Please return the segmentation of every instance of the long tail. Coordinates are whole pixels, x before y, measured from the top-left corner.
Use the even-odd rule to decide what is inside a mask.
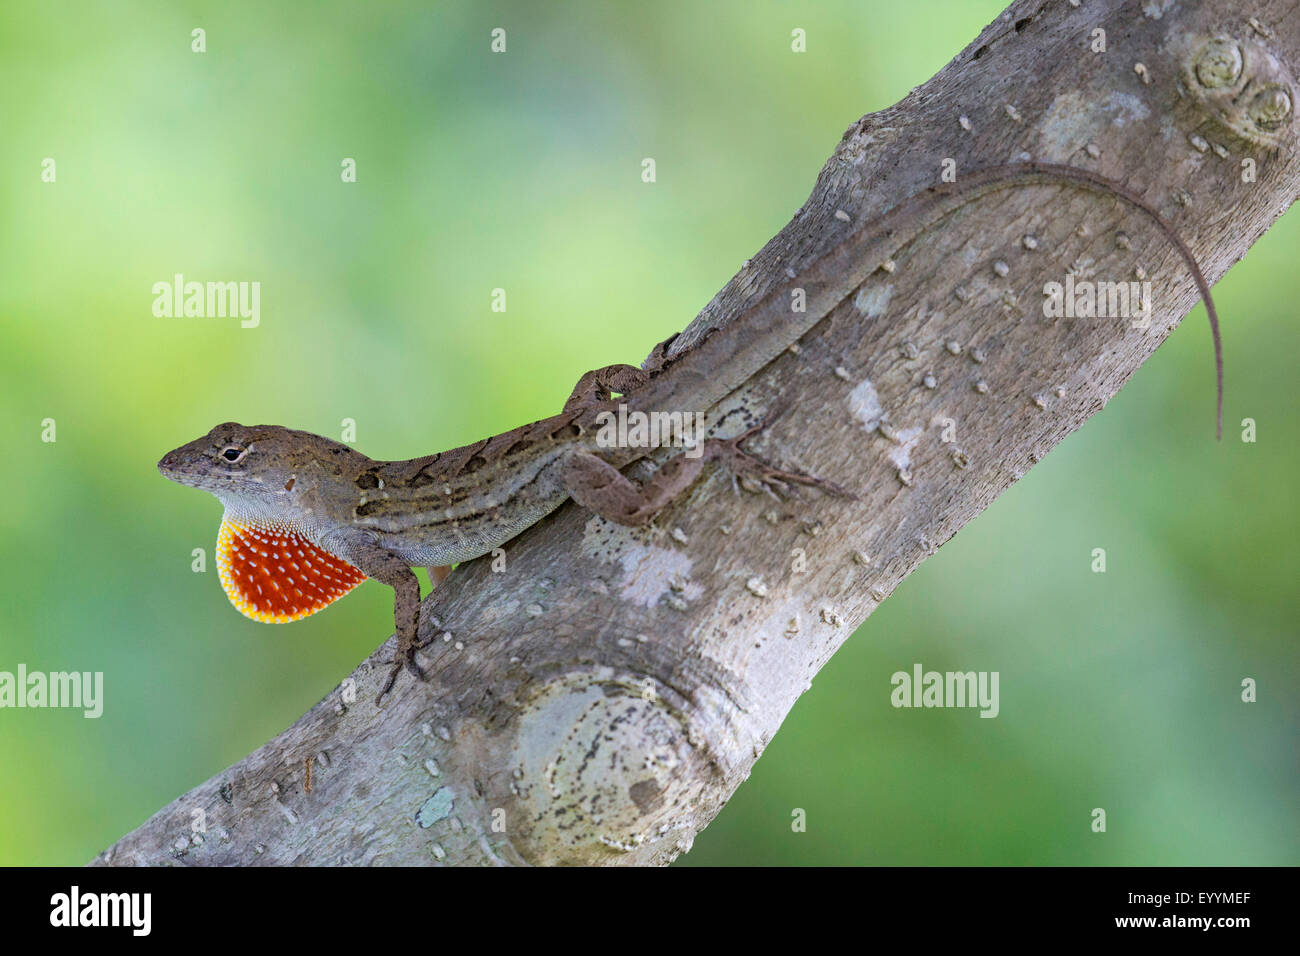
[[[1207,308],[1215,354],[1217,395],[1216,436],[1221,440],[1223,407],[1223,365],[1218,317],[1208,284],[1192,252],[1169,223],[1140,196],[1121,185],[1090,171],[1061,164],[1027,162],[986,167],[963,174],[957,182],[935,185],[919,191],[877,217],[862,224],[800,274],[774,288],[724,326],[709,331],[696,345],[668,361],[675,369],[630,397],[629,405],[644,409],[659,408],[688,391],[694,402],[709,406],[733,391],[802,337],[889,259],[891,254],[962,206],[990,192],[1026,185],[1070,185],[1123,200],[1150,218],[1182,256]],[[791,291],[804,289],[806,312],[791,312]]]

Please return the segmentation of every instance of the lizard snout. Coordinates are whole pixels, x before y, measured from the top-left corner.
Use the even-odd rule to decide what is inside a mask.
[[[166,476],[175,471],[181,462],[181,457],[177,451],[171,451],[164,455],[159,461],[157,465],[159,471]]]
[[[182,447],[169,452],[160,459],[157,465],[159,471],[163,476],[172,480],[181,481],[184,477],[192,472],[194,463],[192,455],[186,453],[186,448]]]

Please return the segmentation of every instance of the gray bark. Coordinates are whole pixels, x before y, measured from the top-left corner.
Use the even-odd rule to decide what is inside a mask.
[[[1178,255],[1142,215],[1123,204],[1065,187],[1031,187],[981,197],[896,253],[893,271],[880,271],[800,342],[719,406],[788,404],[788,412],[747,448],[779,466],[797,468],[848,485],[861,500],[844,501],[806,490],[786,501],[736,488],[724,473],[710,473],[645,531],[616,527],[571,504],[512,542],[499,574],[488,557],[463,565],[425,601],[428,684],[403,679],[381,708],[372,702],[393,653],[390,642],[284,733],[167,806],[96,859],[97,864],[665,863],[687,849],[742,781],[816,671],[905,576],[1108,400],[1196,303],[1196,290]],[[690,344],[706,326],[728,323],[790,268],[796,271],[825,251],[835,218],[868,219],[940,178],[946,158],[960,171],[1030,158],[1085,167],[1129,186],[1176,226],[1213,282],[1293,203],[1300,186],[1292,108],[1300,50],[1297,1],[1018,0],[935,77],[898,104],[854,123],[827,162],[807,203],[706,307],[674,347]],[[1145,331],[1124,320],[1044,318],[1044,284],[1075,279],[1152,282],[1152,321]],[[1213,442],[1213,365],[1207,331],[1202,402],[1190,409]],[[1094,29],[1105,30],[1105,52],[1093,52]]]

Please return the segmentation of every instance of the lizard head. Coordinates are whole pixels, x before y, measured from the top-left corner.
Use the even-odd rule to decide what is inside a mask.
[[[363,457],[349,447],[314,434],[270,425],[248,426],[228,421],[213,428],[209,433],[164,455],[158,463],[159,472],[172,481],[211,492],[228,508],[239,512],[289,518],[311,507],[313,495],[330,476],[339,474],[342,468]]]
[[[316,435],[275,426],[246,426],[230,422],[218,425],[207,434],[168,453],[157,464],[162,475],[176,482],[210,492],[226,506],[215,552],[218,575],[231,602],[244,615],[261,622],[283,622],[301,619],[333,603],[364,580],[366,574],[316,541],[316,532],[325,526],[338,478],[370,462],[347,446]]]

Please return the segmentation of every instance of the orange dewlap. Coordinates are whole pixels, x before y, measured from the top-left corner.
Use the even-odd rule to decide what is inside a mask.
[[[247,617],[261,622],[280,623],[295,621],[319,611],[348,593],[367,577],[355,567],[309,541],[290,525],[282,523],[240,523],[227,516],[223,520],[218,539],[216,556],[220,581],[232,604]]]

